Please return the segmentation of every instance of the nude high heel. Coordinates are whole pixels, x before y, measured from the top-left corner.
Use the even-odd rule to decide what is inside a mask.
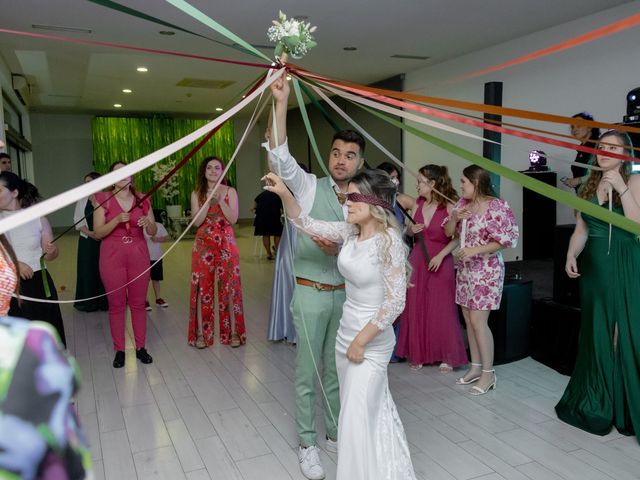
[[[474,386],[469,389],[469,394],[476,396],[487,394],[491,389],[495,389],[497,385],[497,378],[495,373],[495,369],[487,370],[482,369],[482,372],[487,373],[493,373],[494,378],[492,382],[484,389],[478,386]]]
[[[472,378],[467,381],[464,380],[464,377],[467,375],[468,371],[464,376],[457,379],[455,383],[458,385],[467,385],[475,382],[479,380],[480,376],[480,375],[477,376]],[[482,364],[474,363],[472,361],[471,365],[472,367],[477,366],[482,367]]]

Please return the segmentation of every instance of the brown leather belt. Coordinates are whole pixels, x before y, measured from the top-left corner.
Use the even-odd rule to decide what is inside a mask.
[[[296,277],[296,283],[300,285],[305,286],[311,287],[319,291],[333,291],[345,288],[345,284],[335,285],[326,284],[314,281],[304,278],[300,277]]]

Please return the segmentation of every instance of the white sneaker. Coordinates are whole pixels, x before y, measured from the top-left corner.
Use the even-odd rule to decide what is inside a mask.
[[[325,445],[325,449],[327,452],[336,453],[336,455],[338,451],[338,447],[337,440],[333,440],[328,437],[326,439]]]
[[[306,478],[310,480],[321,480],[325,478],[325,473],[320,460],[317,446],[312,446],[308,447],[299,447],[298,452],[298,457],[301,471]]]

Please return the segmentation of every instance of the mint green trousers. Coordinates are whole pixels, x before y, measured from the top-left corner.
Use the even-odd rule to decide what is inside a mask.
[[[337,438],[338,417],[340,408],[338,379],[336,370],[335,351],[336,336],[346,296],[344,289],[332,291],[319,291],[311,287],[296,285],[291,307],[297,338],[296,373],[295,383],[296,401],[296,424],[301,446],[306,447],[317,444],[316,419],[316,382],[317,378],[314,360],[320,375],[326,398],[323,396],[325,424],[327,435],[333,439]]]

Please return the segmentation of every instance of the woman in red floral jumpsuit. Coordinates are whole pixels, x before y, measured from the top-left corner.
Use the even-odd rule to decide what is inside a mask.
[[[208,208],[197,214],[223,173],[224,167],[223,161],[216,157],[206,157],[200,165],[196,189],[191,195],[191,204],[192,214],[196,216],[195,224],[198,228],[192,251],[192,265],[188,343],[201,349],[214,344],[214,331],[215,309],[217,304],[220,325],[220,344],[238,347],[246,342],[238,249],[232,227],[238,218],[238,193],[223,180],[208,204]],[[214,298],[216,281],[218,282],[218,299]]]

